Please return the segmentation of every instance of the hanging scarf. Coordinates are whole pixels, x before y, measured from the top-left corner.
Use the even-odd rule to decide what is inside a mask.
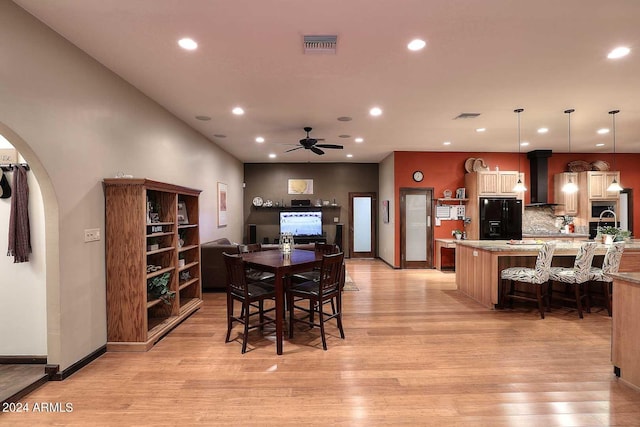
[[[9,228],[9,237],[8,256],[14,256],[14,263],[28,262],[31,251],[30,238],[30,229],[28,211],[28,206],[29,190],[27,180],[27,169],[20,165],[15,165],[13,172],[13,196],[11,202]]]

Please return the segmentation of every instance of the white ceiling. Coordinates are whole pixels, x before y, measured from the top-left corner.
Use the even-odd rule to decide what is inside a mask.
[[[596,135],[597,128],[611,127],[610,109],[622,110],[616,117],[616,152],[640,152],[640,0],[321,0],[13,0],[29,12],[217,144],[244,162],[378,162],[393,151],[452,151],[507,152],[518,151],[517,108],[525,108],[521,116],[521,140],[531,142],[522,152],[538,149],[568,152],[567,107],[577,110],[571,116],[571,152],[612,152],[613,135]],[[304,34],[337,34],[337,54],[304,55],[301,41]],[[326,139],[324,143],[345,145],[345,150],[329,150],[321,157],[305,149],[283,153],[304,136],[303,126],[313,126],[312,136]],[[615,61],[605,58],[608,51],[621,44],[633,49],[628,57]],[[406,49],[407,43],[415,37],[426,39],[427,47],[418,53]],[[181,50],[176,41],[189,36],[200,44],[196,51]],[[465,111],[482,113],[477,119],[452,120]],[[377,105],[385,111],[381,117],[369,117],[368,109]],[[231,114],[231,109],[240,104],[247,113],[240,117]],[[543,125],[551,130],[543,136],[535,132]],[[354,118],[347,123],[336,120],[341,115]],[[194,119],[198,115],[211,116],[210,122]],[[262,145],[254,141],[259,135],[267,139]],[[363,137],[365,142],[357,145],[352,138]],[[482,126],[488,130],[482,134],[474,130]],[[277,159],[269,160],[268,153],[277,153]]]

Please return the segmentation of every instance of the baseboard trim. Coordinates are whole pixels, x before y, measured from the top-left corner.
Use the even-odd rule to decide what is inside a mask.
[[[47,356],[24,355],[16,356],[0,356],[0,364],[43,364],[43,365],[47,363]]]
[[[61,381],[67,378],[99,357],[106,353],[106,345],[103,346],[86,356],[64,370],[60,371],[59,365],[45,365],[45,371],[48,375],[49,381]]]

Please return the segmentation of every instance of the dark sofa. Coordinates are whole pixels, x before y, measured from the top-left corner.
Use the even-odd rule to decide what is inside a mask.
[[[224,291],[226,288],[226,271],[224,261],[222,254],[225,252],[234,254],[238,252],[238,245],[229,241],[226,237],[201,244],[201,263],[202,285],[203,290],[208,291]]]

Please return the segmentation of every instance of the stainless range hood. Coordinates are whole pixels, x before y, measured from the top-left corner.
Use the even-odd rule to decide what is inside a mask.
[[[527,157],[530,162],[530,204],[525,206],[533,207],[546,206],[556,206],[557,204],[548,202],[548,159],[552,154],[552,150],[535,150],[527,153]]]

